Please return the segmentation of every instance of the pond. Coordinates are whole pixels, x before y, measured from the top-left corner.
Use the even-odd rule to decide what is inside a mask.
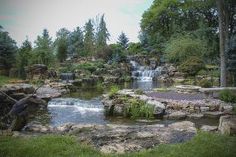
[[[96,87],[88,87],[86,88],[81,88],[77,90],[77,92],[65,95],[61,98],[55,98],[48,102],[48,111],[45,113],[41,113],[33,119],[47,125],[58,126],[66,123],[87,124],[131,124],[129,125],[136,124],[144,125],[148,123],[134,121],[132,120],[120,117],[106,117],[104,114],[103,103],[102,105],[101,99],[101,95],[109,91],[109,88],[105,89],[100,88]],[[145,91],[151,90],[158,87],[164,87],[169,86],[160,82],[148,81],[135,81],[133,82],[119,85],[120,89],[141,89]],[[199,127],[204,124],[218,125],[218,120],[212,119],[206,119],[196,120],[188,119],[195,123],[197,127]],[[154,123],[163,124],[167,125],[177,121],[169,120],[161,120],[153,122]]]

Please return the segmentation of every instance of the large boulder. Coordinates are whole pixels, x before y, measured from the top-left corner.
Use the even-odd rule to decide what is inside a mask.
[[[32,65],[26,68],[27,77],[28,79],[32,79],[36,80],[39,79],[44,79],[48,77],[48,67],[46,65],[42,64],[35,64],[33,65]]]
[[[234,115],[229,115],[225,116],[221,116],[219,121],[219,125],[218,129],[221,134],[234,135],[236,135],[236,116]]]

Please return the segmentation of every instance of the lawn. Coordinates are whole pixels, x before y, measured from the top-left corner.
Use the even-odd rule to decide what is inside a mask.
[[[231,157],[236,156],[236,136],[225,136],[217,134],[199,132],[198,135],[188,142],[180,144],[161,145],[151,150],[143,151],[136,153],[125,154],[119,155],[110,154],[106,155],[99,152],[88,146],[77,143],[74,137],[67,136],[49,135],[42,136],[38,137],[27,138],[11,137],[0,137],[0,156],[3,157],[77,157],[75,156],[82,157]]]

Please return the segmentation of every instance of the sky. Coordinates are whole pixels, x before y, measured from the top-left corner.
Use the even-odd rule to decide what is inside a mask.
[[[4,30],[9,32],[10,36],[20,45],[27,38],[32,42],[36,41],[37,36],[42,34],[42,30],[45,28],[49,30],[49,34],[55,39],[55,34],[59,29],[64,27],[71,31],[72,31],[78,26],[83,27],[86,22],[91,18],[95,18],[98,14],[99,15],[105,14],[105,19],[109,33],[111,34],[109,43],[115,43],[119,35],[122,31],[126,34],[131,42],[138,42],[138,33],[140,30],[140,22],[142,15],[152,4],[153,0],[0,0],[0,25],[3,26]]]

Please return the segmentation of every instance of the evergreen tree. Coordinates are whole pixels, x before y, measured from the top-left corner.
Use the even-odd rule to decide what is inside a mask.
[[[71,57],[76,56],[74,55],[84,56],[84,37],[83,32],[80,27],[77,27],[74,31],[70,33],[68,40],[68,55]]]
[[[67,50],[68,44],[67,40],[68,41],[69,34],[70,32],[65,28],[63,28],[59,30],[56,35],[57,35],[56,43],[57,57],[60,62],[66,61],[65,60],[67,56]]]
[[[44,28],[42,36],[38,36],[36,42],[35,40],[36,47],[34,53],[35,57],[34,55],[35,63],[36,63],[48,65],[51,65],[53,60],[54,60],[54,56],[52,46],[52,40],[49,35],[48,31],[45,29]]]
[[[4,31],[2,26],[0,26],[0,67],[1,69],[5,69],[8,74],[9,69],[12,67],[15,62],[15,56],[17,49],[16,42],[9,36],[8,32]]]
[[[18,72],[18,76],[22,78],[26,78],[25,67],[29,65],[32,57],[32,46],[30,42],[29,42],[27,38],[23,43],[19,50],[17,54],[16,60]]]
[[[102,49],[104,49],[105,46],[107,46],[107,40],[109,40],[109,37],[110,35],[107,29],[105,20],[104,19],[104,14],[103,14],[100,19],[98,29],[97,28],[96,40],[97,48]]]
[[[118,39],[118,44],[121,45],[123,49],[127,49],[128,47],[129,40],[123,31],[119,36]]]
[[[85,29],[84,44],[84,49],[86,54],[94,54],[94,40],[95,42],[94,37],[94,30],[91,18],[85,25]]]

